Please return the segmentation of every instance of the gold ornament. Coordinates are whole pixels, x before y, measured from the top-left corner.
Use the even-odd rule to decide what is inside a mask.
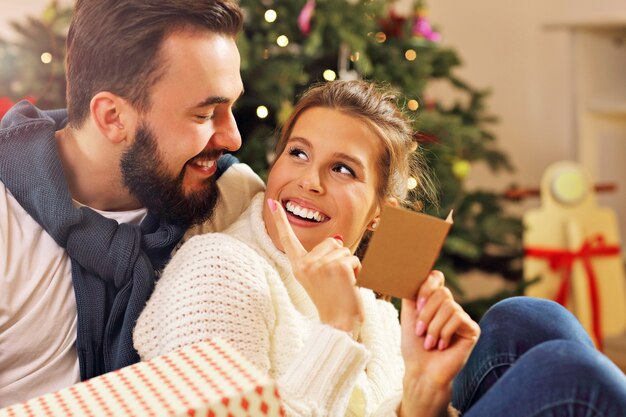
[[[471,170],[471,165],[469,161],[461,159],[458,159],[453,162],[452,171],[455,176],[456,177],[461,180],[465,179],[469,174]]]

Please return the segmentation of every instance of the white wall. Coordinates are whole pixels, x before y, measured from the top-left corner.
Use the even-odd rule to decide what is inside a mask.
[[[573,91],[572,42],[570,35],[564,31],[546,30],[545,24],[573,17],[604,16],[617,12],[623,15],[626,11],[626,0],[533,0],[518,2],[495,0],[475,0],[464,2],[453,0],[431,0],[429,4],[431,21],[440,27],[443,35],[443,43],[456,49],[464,62],[458,73],[477,87],[490,87],[494,92],[488,102],[490,110],[501,119],[494,129],[501,147],[510,157],[518,172],[511,176],[489,177],[486,170],[475,168],[468,179],[470,185],[504,186],[513,180],[523,185],[538,186],[543,170],[554,161],[576,158],[575,143],[576,127],[573,117],[574,95]],[[617,177],[623,193],[626,183],[623,179]]]
[[[51,2],[50,0],[21,0],[17,1],[13,0],[0,0],[0,37],[7,39],[11,39],[14,37],[14,33],[8,22],[15,21],[23,22],[26,15],[27,16],[33,16],[39,18],[43,13],[45,9]],[[59,5],[64,6],[73,4],[74,0],[57,0]]]

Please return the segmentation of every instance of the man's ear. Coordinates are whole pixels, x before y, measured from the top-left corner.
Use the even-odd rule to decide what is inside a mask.
[[[98,93],[91,99],[90,106],[90,111],[93,122],[102,135],[109,139],[112,143],[118,143],[124,141],[134,131],[135,119],[136,113],[126,100],[110,92],[104,91]]]
[[[383,208],[379,206],[376,211],[376,215],[375,216],[370,222],[368,225],[367,229],[371,231],[374,231],[377,227],[380,221],[380,217],[382,209]],[[399,205],[398,200],[394,197],[389,197],[385,199],[385,203],[393,207],[398,207]]]

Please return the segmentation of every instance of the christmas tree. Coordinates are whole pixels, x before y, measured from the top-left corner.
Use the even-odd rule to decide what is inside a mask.
[[[416,199],[411,207],[443,218],[453,208],[455,223],[445,243],[436,267],[445,273],[450,286],[462,294],[462,273],[474,269],[496,274],[520,284],[515,291],[496,294],[492,299],[478,300],[465,304],[471,315],[478,318],[487,307],[498,299],[521,292],[521,221],[505,213],[501,193],[484,190],[468,191],[464,181],[474,163],[486,163],[494,173],[512,168],[505,154],[498,150],[495,137],[487,130],[495,120],[486,109],[487,91],[474,88],[453,74],[461,62],[455,50],[442,45],[440,33],[431,26],[425,4],[420,1],[415,4],[415,13],[410,16],[398,16],[390,0],[239,0],[245,11],[244,33],[238,39],[242,60],[242,75],[246,91],[234,111],[245,143],[236,155],[265,178],[278,129],[289,114],[298,97],[311,83],[338,78],[362,78],[390,84],[403,93],[403,104],[413,119],[418,141],[428,159],[441,192],[438,206]],[[28,96],[43,108],[64,107],[63,45],[71,10],[60,8],[54,1],[40,18],[28,18],[26,22],[13,25],[20,36],[16,42],[0,41],[0,116],[11,102]],[[457,99],[450,105],[444,105],[440,97],[429,93],[429,87],[435,83],[447,85]]]

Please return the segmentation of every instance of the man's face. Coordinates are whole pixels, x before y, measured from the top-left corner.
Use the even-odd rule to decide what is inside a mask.
[[[177,175],[170,174],[166,168],[166,164],[160,156],[157,143],[157,139],[153,131],[142,122],[137,130],[134,142],[124,153],[121,160],[121,167],[124,184],[139,201],[148,209],[156,211],[169,220],[186,226],[203,222],[211,217],[219,196],[215,177],[210,175],[206,178],[204,187],[192,193],[185,193],[183,187],[184,169]],[[210,160],[215,160],[221,152],[217,151],[209,151],[198,157]]]
[[[150,109],[140,117],[133,141],[122,157],[122,174],[126,185],[134,196],[147,208],[161,213],[171,220],[183,223],[198,223],[209,217],[217,199],[217,190],[215,182],[216,161],[224,151],[235,151],[241,146],[241,139],[232,112],[232,106],[243,90],[240,74],[240,58],[234,40],[230,37],[200,31],[192,32],[176,32],[165,39],[159,58],[165,67],[164,74],[151,89]]]

